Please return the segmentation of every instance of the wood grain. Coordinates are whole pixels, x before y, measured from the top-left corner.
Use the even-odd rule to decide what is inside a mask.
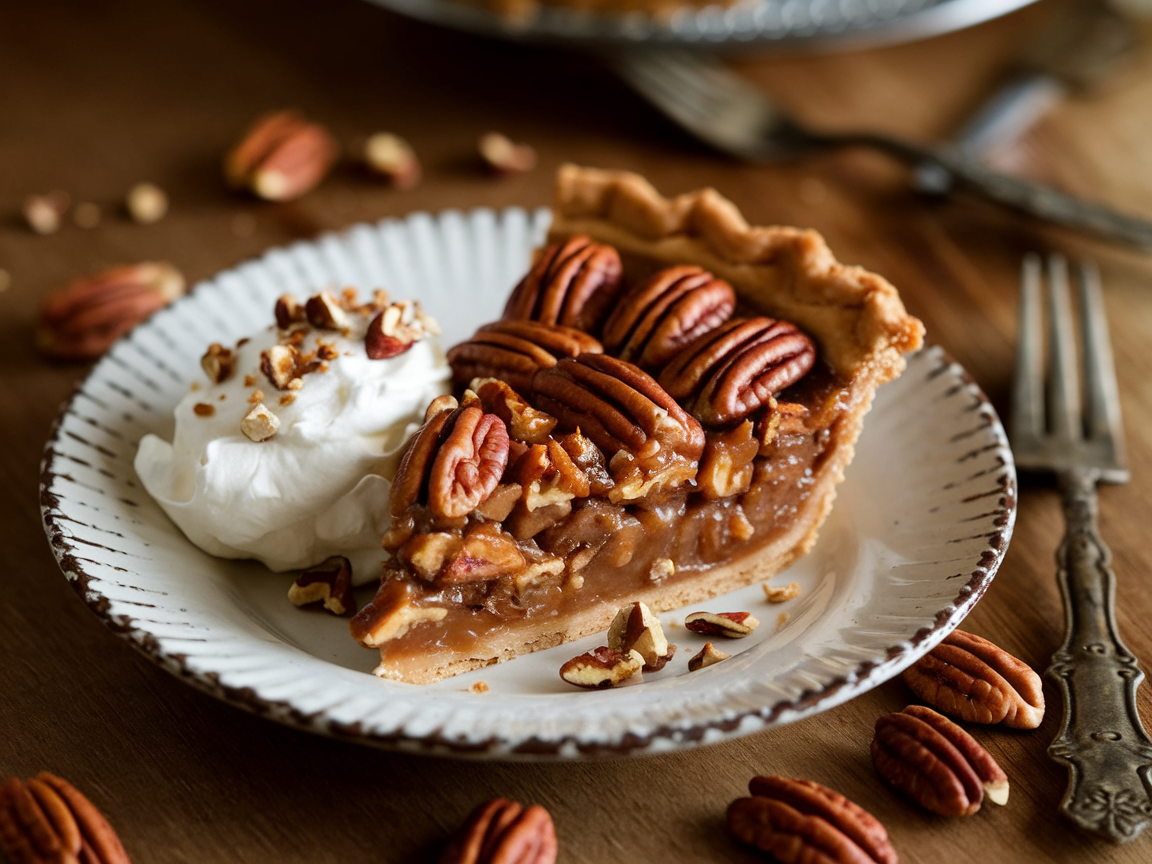
[[[1013,785],[1010,805],[951,822],[919,812],[880,784],[867,757],[873,721],[912,698],[898,681],[802,723],[702,750],[632,761],[582,764],[508,764],[442,760],[379,752],[286,729],[212,700],[153,666],[103,628],[65,584],[43,538],[36,494],[41,450],[59,406],[85,369],[44,364],[34,353],[31,335],[39,302],[51,288],[95,266],[155,258],[172,260],[194,281],[285,242],[359,222],[428,208],[546,204],[553,170],[563,161],[643,171],[666,194],[713,184],[753,220],[808,225],[823,232],[840,259],[882,272],[900,288],[910,309],[1004,409],[1012,360],[1017,270],[1023,252],[1056,248],[1096,257],[1102,264],[1130,443],[1133,483],[1101,492],[1101,522],[1119,573],[1120,626],[1130,647],[1152,665],[1152,596],[1144,588],[1152,561],[1146,526],[1152,523],[1152,260],[1019,219],[972,200],[930,201],[908,191],[905,172],[871,153],[845,152],[755,169],[716,157],[663,122],[587,56],[481,41],[404,20],[357,0],[323,3],[103,0],[94,3],[6,4],[0,11],[0,265],[11,281],[0,297],[0,340],[8,346],[0,390],[0,563],[5,591],[0,617],[0,777],[49,770],[72,781],[106,813],[138,863],[434,861],[449,834],[478,801],[499,795],[545,805],[555,816],[563,861],[752,861],[723,831],[723,810],[756,772],[811,777],[850,796],[884,820],[904,863],[961,860],[1143,861],[1152,836],[1117,849],[1076,833],[1055,816],[1064,778],[1044,753],[1058,726],[1058,695],[1046,686],[1052,709],[1038,731],[980,730],[976,736],[1005,766]],[[1047,12],[1034,8],[970,30],[911,45],[831,56],[742,57],[739,69],[808,121],[831,128],[867,125],[918,137],[945,136],[1009,68],[1013,54]],[[1004,158],[1029,172],[1133,211],[1152,215],[1152,54],[1146,51],[1097,96],[1063,104]],[[426,180],[402,194],[341,168],[320,190],[296,203],[272,206],[234,197],[221,184],[220,156],[256,113],[292,104],[329,125],[342,140],[386,128],[408,137],[424,160]],[[1050,483],[1024,481],[1015,538],[996,582],[965,624],[1043,670],[1062,635],[1052,556],[1063,525]],[[58,188],[102,207],[101,225],[36,237],[17,217],[24,195]],[[541,167],[527,176],[498,183],[475,170],[474,141],[490,127],[537,146]],[[157,226],[135,226],[118,211],[124,192],[143,179],[168,190],[172,212]],[[1152,719],[1148,686],[1139,697],[1146,721]]]

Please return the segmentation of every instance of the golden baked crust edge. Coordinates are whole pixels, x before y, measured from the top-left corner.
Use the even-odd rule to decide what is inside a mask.
[[[896,378],[905,367],[903,355],[923,345],[923,323],[907,313],[894,285],[861,267],[838,263],[818,232],[790,227],[751,227],[736,207],[711,187],[666,199],[644,177],[630,172],[595,169],[566,164],[558,170],[551,234],[558,236],[586,233],[625,252],[675,264],[691,260],[730,282],[745,301],[764,312],[795,323],[810,334],[836,372],[850,378],[867,369],[878,384]]]

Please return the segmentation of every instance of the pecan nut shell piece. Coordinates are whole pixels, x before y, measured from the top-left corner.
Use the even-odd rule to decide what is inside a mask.
[[[1045,702],[1040,677],[1029,666],[990,641],[965,631],[955,630],[935,648],[903,673],[903,680],[918,697],[943,713],[966,721],[987,724],[1002,723],[1010,728],[1031,729],[1039,726],[1044,716]]]
[[[593,337],[575,328],[526,320],[496,321],[481,328],[471,339],[448,350],[447,357],[453,372],[453,380],[459,386],[467,386],[474,378],[495,378],[505,381],[516,391],[523,394],[530,392],[533,379],[537,371],[555,366],[559,359],[587,353],[603,353],[602,345]]]
[[[702,426],[676,403],[649,375],[630,363],[605,355],[585,354],[538,373],[534,381],[534,403],[559,419],[561,429],[581,432],[606,454],[616,485],[609,494],[614,501],[639,499],[654,489],[674,486],[694,478],[706,442]]]
[[[837,792],[812,781],[775,777],[756,777],[749,784],[752,797],[737,799],[728,808],[727,819],[729,830],[739,841],[768,853],[785,864],[807,864],[811,862],[834,862],[838,864],[897,864],[898,858],[881,823],[865,810]]]
[[[893,787],[907,794],[926,809],[943,816],[952,817],[972,815],[979,810],[986,790],[990,799],[998,803],[1007,802],[1008,780],[1000,766],[967,732],[938,713],[922,706],[910,706],[903,712],[886,715],[877,720],[871,749],[873,762],[878,772]]]
[[[659,382],[672,396],[686,406],[696,418],[707,425],[724,426],[741,421],[769,402],[769,398],[800,380],[815,364],[816,350],[811,340],[791,323],[764,317],[748,319],[733,319],[698,338],[684,348],[660,373]]]
[[[580,235],[547,247],[521,282],[514,288],[503,314],[505,320],[531,320],[575,328],[590,333],[597,333],[621,289],[622,265],[617,251],[610,246],[594,242],[588,237]]]
[[[735,293],[729,284],[695,265],[680,265],[662,270],[622,298],[605,324],[602,339],[607,351],[648,371],[662,369],[682,347],[727,321],[735,310]]]
[[[443,853],[438,864],[555,864],[558,846],[553,822],[548,811],[536,804],[525,808],[516,802],[501,797],[479,805],[470,815]]]

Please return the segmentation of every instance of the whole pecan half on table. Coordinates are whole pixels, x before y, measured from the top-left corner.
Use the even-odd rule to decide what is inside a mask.
[[[706,333],[687,345],[659,374],[659,383],[705,425],[726,426],[744,419],[768,403],[772,396],[803,378],[815,365],[816,351],[812,341],[792,324],[764,317],[747,319],[733,319]]]
[[[317,186],[335,163],[339,153],[339,146],[325,127],[307,120],[296,110],[283,110],[261,116],[248,129],[237,144],[229,151],[224,160],[225,179],[234,187],[247,190],[268,201],[286,201],[298,198]]]
[[[942,642],[903,673],[903,680],[918,697],[942,712],[969,722],[988,724],[1000,723],[1011,728],[1032,729],[1039,726],[1044,716],[1045,704],[1041,679],[1029,666],[989,640],[961,630],[954,630]]]
[[[533,265],[529,272],[513,290],[503,313],[504,320],[523,319],[566,326],[594,334],[598,332],[621,289],[622,266],[618,252],[611,246],[594,242],[588,237],[579,235],[547,247]]]
[[[942,715],[925,706],[908,706],[901,712],[883,716],[877,720],[871,751],[875,768],[888,783],[907,794],[929,811],[949,817],[972,815],[979,810],[985,794],[995,803],[1004,804],[1008,801],[1009,787],[1007,776],[992,756],[963,729]]]
[[[728,320],[735,308],[735,292],[729,284],[695,265],[681,265],[660,271],[621,298],[604,326],[602,340],[607,351],[650,372],[661,370],[684,346]]]
[[[532,805],[526,808],[516,802],[503,798],[497,798],[479,805],[468,818],[443,853],[438,864],[555,864],[558,848],[553,822],[547,810],[539,805]]]
[[[749,782],[752,797],[737,799],[727,809],[727,822],[730,832],[740,842],[768,853],[783,864],[808,864],[814,862],[833,864],[897,864],[898,857],[882,824],[868,812],[841,794],[813,781],[775,777],[757,776]]]
[[[16,864],[130,864],[130,860],[114,830],[97,808],[69,782],[47,772],[41,772],[36,777],[25,782],[13,777],[0,786],[0,849]]]
[[[83,361],[98,358],[118,339],[142,321],[183,294],[185,289],[185,279],[173,265],[162,262],[144,262],[104,269],[79,278],[50,294],[41,307],[37,335],[37,346],[43,354],[54,360]]]

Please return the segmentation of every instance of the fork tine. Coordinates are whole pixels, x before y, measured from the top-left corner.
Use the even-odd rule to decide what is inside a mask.
[[[1126,460],[1120,412],[1119,393],[1102,296],[1100,274],[1094,262],[1085,260],[1080,263],[1080,293],[1083,332],[1086,416],[1089,438],[1101,442],[1114,453],[1114,462],[1120,471],[1126,474]]]
[[[1044,434],[1044,385],[1043,320],[1040,295],[1042,275],[1040,258],[1033,253],[1024,257],[1021,277],[1019,315],[1019,329],[1013,386],[1012,411],[1012,429],[1015,444],[1024,444],[1025,438],[1034,443]]]
[[[1076,346],[1076,335],[1070,296],[1067,263],[1063,256],[1053,254],[1048,261],[1049,293],[1049,347],[1050,369],[1048,393],[1050,428],[1052,435],[1063,440],[1074,441],[1082,439],[1083,429]]]
[[[657,52],[638,50],[619,53],[614,59],[617,68],[636,89],[681,124],[690,127],[707,121],[707,117],[696,100],[686,100],[674,77],[666,72],[662,56]]]

